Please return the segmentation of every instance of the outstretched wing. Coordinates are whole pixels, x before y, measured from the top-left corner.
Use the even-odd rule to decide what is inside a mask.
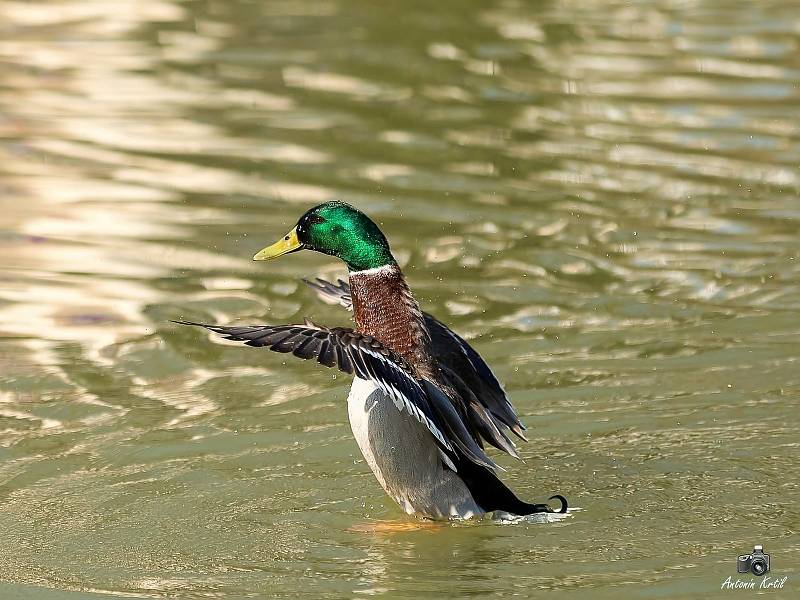
[[[448,398],[435,384],[415,376],[404,360],[371,336],[365,335],[348,328],[325,328],[308,321],[302,325],[220,326],[175,320],[176,323],[203,327],[230,340],[241,341],[250,346],[267,348],[276,352],[289,353],[303,359],[315,358],[319,363],[376,383],[393,401],[399,410],[405,409],[431,432],[450,467],[455,470],[453,463],[458,453],[475,463],[490,468],[498,467],[487,456],[469,432]]]
[[[472,419],[477,429],[497,427],[503,436],[505,427],[509,429],[525,441],[525,428],[519,419],[504,390],[491,369],[478,353],[462,338],[443,323],[428,313],[424,313],[425,323],[431,334],[434,354],[439,362],[457,374],[488,414],[493,423],[486,423],[483,412],[477,406]],[[304,280],[318,295],[324,301],[331,304],[337,303],[352,311],[352,299],[348,283],[339,278],[335,284],[319,278],[314,281]],[[491,437],[482,436],[489,442],[513,455],[507,445],[514,446],[510,441],[495,443]],[[469,405],[470,398],[464,397],[465,404]]]
[[[425,322],[431,334],[434,354],[440,362],[448,367],[458,375],[475,396],[481,405],[489,414],[497,427],[501,430],[507,427],[523,440],[527,441],[524,434],[525,428],[519,419],[504,390],[490,368],[478,353],[466,341],[436,318],[426,313]]]
[[[337,278],[337,283],[333,283],[323,279],[317,278],[313,281],[304,278],[303,281],[315,291],[321,300],[329,304],[339,304],[348,310],[352,312],[352,300],[349,283]]]

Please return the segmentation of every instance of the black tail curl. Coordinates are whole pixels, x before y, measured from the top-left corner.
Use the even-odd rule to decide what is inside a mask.
[[[558,499],[562,504],[561,509],[557,513],[568,513],[568,501],[563,495],[557,494],[550,497],[550,500],[554,499]]]
[[[547,499],[552,500],[556,499],[560,501],[561,506],[559,510],[554,510],[549,504],[536,504],[522,503],[528,510],[527,512],[519,513],[514,513],[516,514],[525,515],[539,513],[559,513],[563,514],[568,512],[568,502],[566,498],[560,494],[556,494]]]
[[[520,516],[538,513],[566,513],[568,509],[568,503],[566,498],[559,494],[551,496],[549,500],[559,499],[561,506],[559,510],[554,510],[549,504],[533,504],[522,501],[501,481],[493,471],[481,465],[478,465],[467,459],[459,457],[456,464],[458,474],[467,486],[477,504],[486,512],[501,511]]]

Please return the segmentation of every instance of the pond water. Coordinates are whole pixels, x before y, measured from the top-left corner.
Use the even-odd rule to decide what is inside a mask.
[[[800,393],[800,6],[783,0],[400,2],[176,0],[0,0],[0,577],[2,598],[148,598],[537,596],[553,589],[580,598],[729,598],[721,583],[736,572],[736,557],[760,543],[772,557],[772,574],[790,579],[768,597],[795,597],[800,586],[798,397]],[[342,265],[321,254],[302,253],[264,264],[250,261],[252,254],[284,233],[309,206],[334,197],[356,204],[382,225],[422,305],[469,339],[493,366],[530,430],[519,461],[499,456],[509,486],[531,502],[562,492],[578,510],[556,523],[418,525],[385,496],[358,452],[345,415],[349,377],[265,351],[233,347],[168,319],[187,318],[220,323],[315,321],[347,325],[349,314],[317,301],[300,277],[344,275]],[[383,532],[382,523],[409,523],[407,531]]]

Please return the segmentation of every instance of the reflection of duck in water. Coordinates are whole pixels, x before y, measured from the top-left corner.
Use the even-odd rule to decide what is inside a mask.
[[[266,260],[306,248],[338,257],[348,265],[350,283],[308,282],[323,299],[337,301],[354,312],[356,329],[321,327],[307,320],[303,325],[253,326],[219,326],[196,324],[234,340],[307,359],[314,358],[320,363],[356,375],[347,402],[352,431],[368,464],[387,493],[408,513],[436,519],[479,516],[495,510],[520,515],[555,511],[549,505],[524,503],[494,475],[497,465],[483,452],[484,441],[517,457],[509,430],[524,440],[524,429],[492,371],[470,345],[441,322],[419,309],[380,229],[365,214],[342,202],[328,202],[306,212],[287,236],[256,254],[254,260]],[[562,505],[560,512],[567,512],[567,500],[556,494]]]

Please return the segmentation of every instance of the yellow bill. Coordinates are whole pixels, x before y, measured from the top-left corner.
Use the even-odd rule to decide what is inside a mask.
[[[281,239],[269,246],[259,251],[252,259],[256,261],[273,259],[288,253],[302,249],[304,245],[298,240],[297,232],[295,227]]]

